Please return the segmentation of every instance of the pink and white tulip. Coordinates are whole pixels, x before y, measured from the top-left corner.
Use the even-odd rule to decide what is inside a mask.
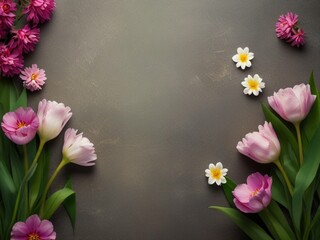
[[[257,162],[262,163],[270,163],[278,160],[279,155],[281,150],[280,143],[271,123],[265,122],[263,126],[259,124],[259,132],[256,131],[251,133],[246,134],[242,141],[239,141],[236,147],[239,152]]]
[[[269,205],[272,196],[271,192],[272,182],[272,178],[267,175],[264,176],[257,172],[252,174],[247,177],[247,184],[241,184],[237,186],[232,193],[234,197],[234,202],[237,208],[241,211],[245,213],[256,213],[261,211]]]
[[[306,117],[310,110],[317,96],[311,94],[310,88],[309,84],[305,85],[306,84],[301,84],[293,87],[294,88],[289,88],[281,89],[277,92],[273,94],[273,96],[268,97],[268,102],[272,109],[278,113],[281,117],[287,121],[291,122],[294,124],[299,123]]]
[[[23,109],[22,106],[15,111],[6,113],[3,118],[1,125],[3,131],[8,138],[15,143],[19,145],[23,145],[28,143],[34,138],[39,126],[39,120],[35,112],[30,108]]]
[[[90,166],[95,165],[95,160],[97,159],[97,155],[95,154],[95,150],[94,146],[88,139],[88,138],[82,136],[83,134],[84,133],[77,134],[77,130],[70,128],[65,131],[63,150],[62,151],[64,159],[67,159],[67,161],[80,165],[85,166]]]
[[[70,107],[66,106],[62,103],[58,103],[54,101],[48,101],[45,99],[39,102],[38,109],[38,115],[40,124],[39,126],[38,133],[42,141],[46,142],[58,136],[70,118],[71,118],[72,114]]]

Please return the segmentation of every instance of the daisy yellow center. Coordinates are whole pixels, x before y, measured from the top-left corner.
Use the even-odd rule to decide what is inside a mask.
[[[239,57],[240,61],[243,62],[247,62],[248,60],[248,55],[246,54],[240,54]]]
[[[38,75],[38,74],[33,73],[31,76],[31,80],[35,81],[37,79]]]
[[[256,90],[257,91],[259,87],[259,85],[258,81],[257,81],[254,79],[249,79],[247,83],[248,83],[248,87],[252,90]]]
[[[221,169],[215,168],[216,169],[211,169],[211,173],[213,178],[218,179],[220,179],[222,177],[222,173]]]
[[[30,235],[29,233],[27,240],[41,240],[40,236],[36,233],[31,233]]]
[[[18,121],[17,124],[17,128],[19,129],[26,126],[28,125],[23,121]]]

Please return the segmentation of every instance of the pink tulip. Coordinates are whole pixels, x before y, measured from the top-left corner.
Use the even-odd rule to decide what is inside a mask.
[[[260,125],[258,126],[259,132],[254,132],[246,134],[245,138],[242,139],[242,141],[239,141],[236,147],[239,152],[243,154],[257,162],[262,163],[269,163],[273,162],[278,159],[281,149],[279,141],[271,123],[264,122],[264,126]]]
[[[38,115],[40,123],[40,125],[38,131],[41,140],[45,142],[50,140],[58,136],[61,131],[72,115],[70,107],[66,107],[63,103],[58,103],[54,101],[48,101],[44,99],[43,100],[39,102],[38,109]]]
[[[272,194],[271,195],[272,178],[267,175],[263,176],[258,172],[252,174],[247,177],[247,184],[241,184],[237,186],[232,193],[234,197],[234,202],[237,208],[241,211],[245,213],[255,213],[259,212],[268,206],[271,200]]]
[[[4,115],[1,125],[2,129],[7,137],[16,144],[21,145],[26,144],[31,141],[34,137],[38,129],[39,125],[39,120],[35,112],[30,108],[22,109],[24,108],[20,107],[14,112],[9,112]]]
[[[84,166],[90,166],[95,165],[95,160],[97,159],[97,155],[95,154],[95,150],[94,146],[88,139],[88,138],[82,136],[82,133],[78,134],[77,135],[77,130],[70,128],[66,130],[64,139],[64,143],[62,153],[63,151],[63,157],[69,162]]]
[[[270,106],[284,119],[295,124],[300,122],[306,117],[310,110],[315,100],[316,96],[311,94],[310,88],[309,84],[305,85],[306,84],[295,85],[293,88],[280,89],[277,93],[272,94],[274,95],[267,98]]]

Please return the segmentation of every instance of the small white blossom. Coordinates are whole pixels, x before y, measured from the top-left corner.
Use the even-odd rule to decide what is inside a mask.
[[[262,92],[262,88],[265,88],[265,83],[261,81],[264,80],[258,76],[260,75],[256,74],[255,74],[253,78],[251,75],[247,75],[249,76],[245,78],[243,82],[241,82],[242,86],[246,88],[243,90],[244,94],[246,94],[251,95],[252,93],[256,96],[258,96],[260,91],[261,92]]]
[[[228,169],[224,168],[221,162],[218,162],[216,165],[211,163],[210,165],[209,163],[209,169],[206,169],[205,172],[205,176],[208,177],[208,184],[212,185],[212,184],[216,183],[218,185],[224,184],[226,183],[226,179],[225,176],[227,175]]]
[[[236,61],[236,68],[241,67],[242,71],[243,70],[247,67],[251,67],[251,64],[252,66],[250,59],[251,61],[254,57],[254,53],[250,52],[248,47],[246,47],[243,49],[239,47],[238,49],[237,47],[237,54],[232,57],[232,59],[235,63]]]

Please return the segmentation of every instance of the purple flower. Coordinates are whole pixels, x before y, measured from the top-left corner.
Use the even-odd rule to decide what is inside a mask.
[[[70,107],[66,107],[63,103],[58,103],[54,101],[48,101],[44,99],[38,103],[38,114],[40,125],[38,131],[39,136],[42,141],[46,142],[58,136],[61,131],[72,115]]]
[[[22,55],[18,49],[13,49],[8,46],[1,43],[0,44],[0,70],[2,75],[7,77],[11,77],[15,75],[19,74],[23,66],[23,59]]]
[[[53,224],[50,221],[46,220],[41,220],[38,215],[33,215],[29,217],[28,217],[26,221],[24,222],[19,222],[15,223],[12,229],[11,234],[11,240],[55,240],[56,238],[56,233],[53,228]]]
[[[70,128],[66,130],[64,138],[63,151],[62,149],[63,157],[66,159],[70,162],[80,165],[85,166],[90,166],[95,165],[95,160],[97,159],[97,155],[95,154],[95,150],[94,146],[88,139],[88,138],[81,136],[83,135],[82,133],[78,134],[77,135],[77,130]]]
[[[260,132],[254,132],[246,134],[245,138],[242,139],[242,141],[239,141],[236,147],[240,153],[241,153],[257,162],[262,163],[269,163],[273,162],[277,160],[280,154],[280,150],[281,150],[279,141],[271,123],[264,122],[264,126],[260,125],[258,128]]]
[[[32,64],[32,67],[27,67],[22,71],[21,72],[20,77],[23,81],[23,85],[24,85],[26,89],[30,90],[32,92],[37,90],[41,90],[43,85],[45,84],[46,77],[45,72],[43,69],[39,69],[37,65],[36,64]]]
[[[247,177],[247,184],[241,184],[237,186],[232,193],[234,197],[234,202],[237,208],[241,211],[245,213],[255,213],[259,212],[268,206],[271,200],[272,194],[271,195],[272,178],[267,175],[263,176],[258,172],[252,174]]]
[[[280,89],[277,93],[273,93],[273,96],[268,97],[268,102],[271,107],[275,111],[284,119],[295,124],[300,122],[306,117],[310,110],[317,96],[311,94],[310,88],[309,84],[305,85],[306,84],[295,85],[293,88]]]
[[[280,16],[277,23],[276,24],[276,29],[275,29],[277,37],[284,40],[289,43],[291,43],[291,46],[295,46],[299,47],[303,45],[304,45],[304,33],[302,29],[301,29],[297,26],[298,22],[298,15],[294,13],[290,12],[286,13],[288,14],[282,15]]]
[[[39,120],[35,112],[30,108],[22,109],[24,108],[20,107],[14,112],[9,112],[4,115],[1,125],[2,129],[7,137],[16,144],[21,145],[25,144],[31,141],[34,137],[36,133],[39,126]]]
[[[291,46],[295,46],[299,47],[303,45],[304,45],[305,41],[304,38],[304,34],[305,34],[303,30],[301,29],[296,30],[298,31],[293,30],[293,34],[288,41],[289,42],[291,42]]]
[[[12,36],[11,40],[8,45],[12,48],[18,48],[21,52],[25,53],[32,52],[35,48],[36,44],[39,42],[40,38],[40,29],[36,27],[32,28],[28,25],[26,25],[21,29],[14,29],[10,32],[12,32]]]
[[[12,0],[1,0],[0,3],[0,38],[4,38],[6,35],[9,29],[13,26],[15,18],[15,14],[14,13],[16,10],[16,3]]]
[[[27,14],[27,21],[31,22],[35,25],[42,23],[51,19],[51,17],[56,5],[55,0],[30,0],[29,4],[24,11],[24,14]]]

